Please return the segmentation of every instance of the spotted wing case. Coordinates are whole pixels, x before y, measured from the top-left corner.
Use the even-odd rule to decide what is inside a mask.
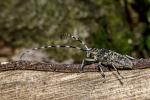
[[[131,68],[132,70],[133,65],[132,60],[128,57],[126,55],[122,55],[116,52],[110,50],[104,49],[100,49],[97,54],[98,59],[97,57],[98,60],[100,60],[98,61],[105,65],[113,65],[118,68]]]

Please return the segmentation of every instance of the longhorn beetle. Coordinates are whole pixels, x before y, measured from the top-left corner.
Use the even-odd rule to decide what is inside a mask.
[[[120,75],[119,70],[118,72],[117,68],[128,68],[132,69],[133,67],[132,59],[136,59],[132,57],[127,55],[122,55],[118,53],[111,50],[106,49],[104,48],[100,49],[96,48],[88,48],[88,47],[80,38],[73,36],[71,36],[71,38],[81,43],[83,47],[83,48],[73,46],[57,45],[52,45],[44,46],[37,48],[33,48],[32,50],[44,49],[49,48],[61,48],[59,47],[66,48],[73,48],[86,52],[86,57],[87,58],[83,59],[81,66],[81,71],[83,71],[85,64],[85,62],[98,62],[98,65],[97,66],[101,72],[102,77],[105,79],[105,75],[102,69],[102,67],[108,66],[112,66],[116,72],[117,72],[119,76]],[[23,54],[22,53],[21,58],[25,55]]]

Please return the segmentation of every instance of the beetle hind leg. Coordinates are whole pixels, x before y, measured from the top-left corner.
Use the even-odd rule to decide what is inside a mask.
[[[112,66],[118,74],[118,76],[119,80],[121,77],[122,80],[123,77],[117,69],[113,63]],[[119,77],[120,77],[120,78],[119,78]]]
[[[100,61],[99,64],[97,66],[100,72],[101,72],[101,76],[103,77],[104,81],[103,82],[107,81],[106,80],[106,77],[102,68],[103,67],[105,66],[101,65]]]

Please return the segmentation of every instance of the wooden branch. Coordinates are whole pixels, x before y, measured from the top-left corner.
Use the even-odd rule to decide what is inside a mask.
[[[77,73],[81,72],[81,67],[80,69],[81,64],[57,64],[47,63],[43,63],[37,62],[37,63],[30,61],[23,61],[19,60],[21,61],[15,61],[9,62],[5,64],[0,64],[0,71],[16,70],[28,70],[43,71],[58,72],[70,72]],[[138,60],[133,60],[133,69],[140,69],[149,68],[150,66],[150,59],[136,59]],[[92,64],[90,65],[86,65],[84,68],[84,72],[95,72],[99,71],[97,67],[96,68],[97,64]],[[102,68],[104,72],[111,71],[113,70],[113,68],[106,66]],[[122,68],[121,70],[123,70]]]
[[[81,67],[80,69],[81,64],[57,64],[47,63],[43,63],[37,62],[37,63],[30,61],[23,61],[19,60],[21,61],[13,61],[5,64],[1,64],[0,67],[0,71],[16,70],[28,70],[43,71],[58,72],[62,72],[67,73],[65,72],[77,73],[81,72]],[[95,66],[98,64],[90,64],[92,65],[88,65],[84,68],[84,72],[94,72],[99,71],[97,67]],[[102,69],[104,69],[104,71],[108,71],[108,70],[106,67]]]

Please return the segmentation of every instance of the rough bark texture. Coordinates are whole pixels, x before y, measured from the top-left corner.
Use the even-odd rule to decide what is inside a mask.
[[[85,73],[75,73],[78,72],[79,72],[79,69],[76,69],[76,72],[74,73],[62,73],[64,70],[57,71],[58,65],[50,65],[55,67],[57,69],[53,70],[59,72],[37,71],[33,71],[35,67],[35,66],[30,67],[31,70],[24,70],[28,66],[26,65],[30,65],[30,62],[23,62],[22,66],[20,66],[20,69],[24,69],[23,70],[13,70],[15,71],[10,70],[15,68],[17,69],[20,63],[21,62],[9,62],[13,63],[14,67],[12,68],[11,63],[8,68],[8,64],[2,64],[0,69],[1,71],[5,71],[0,73],[0,100],[54,100],[87,100],[112,99],[117,100],[124,99],[139,99],[137,100],[146,99],[150,99],[150,77],[150,70],[149,68],[145,69],[137,69],[140,68],[147,68],[145,67],[140,67],[143,65],[142,64],[148,67],[149,61],[150,60],[139,60],[134,62],[134,66],[139,66],[134,68],[137,70],[120,70],[121,75],[124,77],[120,82],[117,78],[116,72],[112,71],[105,70],[106,77],[106,81],[107,82],[103,83],[103,79],[100,74],[99,72],[95,72],[94,71],[99,71],[96,67],[93,68],[94,65],[91,65],[84,68],[86,68]],[[70,65],[74,68],[80,68],[78,66],[78,65]],[[7,69],[10,68],[9,70],[4,70],[7,66]],[[38,65],[41,69],[45,66],[41,67]],[[94,72],[89,72],[86,71],[93,71]],[[71,68],[69,67],[64,67],[67,68]],[[34,64],[32,63],[32,65],[36,65]],[[70,71],[65,71],[68,72]]]

